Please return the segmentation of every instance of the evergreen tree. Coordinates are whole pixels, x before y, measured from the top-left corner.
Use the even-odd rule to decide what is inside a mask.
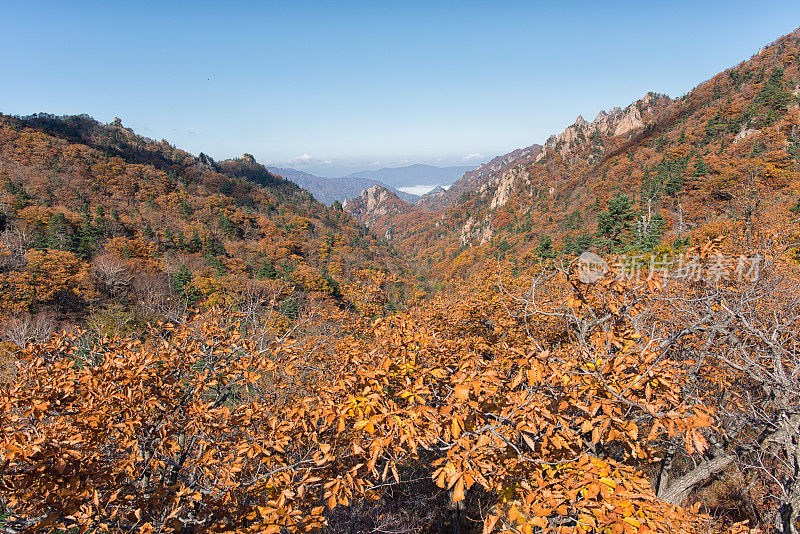
[[[640,195],[643,204],[650,200],[655,200],[660,195],[662,188],[662,184],[658,176],[654,176],[649,169],[645,169],[642,181],[642,185]]]
[[[766,113],[763,119],[763,123],[757,126],[761,127],[772,125],[780,116],[786,112],[789,104],[792,100],[792,94],[784,88],[783,78],[784,76],[784,69],[780,67],[776,67],[771,72],[769,77],[763,84],[755,99],[756,103],[766,108]]]
[[[256,274],[256,276],[259,280],[272,279],[277,279],[278,273],[274,266],[272,262],[267,260],[263,262]]]
[[[195,301],[198,298],[192,290],[191,283],[193,279],[193,275],[185,265],[181,265],[178,269],[172,276],[170,281],[173,291],[183,298],[187,299],[191,303]]]
[[[85,260],[89,260],[92,257],[96,243],[101,239],[102,235],[101,229],[93,226],[90,218],[85,216],[78,230],[76,249],[76,254]]]
[[[187,251],[193,253],[202,252],[204,244],[195,231],[192,236],[192,237],[186,245]]]
[[[181,199],[179,209],[181,216],[185,219],[189,219],[193,212],[185,200],[186,199]]]
[[[556,253],[552,245],[552,239],[549,235],[545,235],[540,238],[538,244],[535,250],[535,252],[540,258],[545,259],[551,259],[555,257]]]
[[[47,236],[47,248],[58,250],[73,251],[74,253],[75,248],[73,240],[72,230],[64,214],[59,212],[54,214],[50,219],[48,223]]]
[[[238,233],[238,228],[231,220],[225,212],[221,213],[219,223],[220,229],[226,236],[231,237],[235,237]]]
[[[625,236],[630,230],[632,222],[635,218],[636,214],[632,207],[634,202],[626,195],[619,193],[609,200],[607,209],[598,214],[598,222],[597,235],[602,238],[605,242],[606,247],[610,250],[621,245]]]
[[[202,251],[205,256],[211,257],[222,256],[226,254],[225,248],[219,240],[214,236],[210,236],[203,241],[203,246]]]
[[[594,241],[593,236],[587,233],[581,233],[575,240],[573,247],[573,252],[576,254],[580,254],[585,251],[589,249],[592,245]]]
[[[664,192],[668,195],[674,197],[681,191],[683,190],[685,185],[684,180],[681,174],[674,173],[670,175],[670,176],[664,184]]]
[[[698,156],[695,164],[694,177],[701,177],[706,176],[709,172],[708,166],[707,166],[702,157],[703,156]]]
[[[643,251],[649,251],[655,248],[659,243],[664,231],[666,224],[663,216],[659,213],[655,213],[651,217],[646,231],[639,230],[637,237],[636,248]]]

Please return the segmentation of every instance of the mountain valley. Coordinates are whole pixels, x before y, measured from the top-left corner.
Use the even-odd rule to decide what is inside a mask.
[[[220,160],[139,135],[118,119],[106,124],[85,115],[0,115],[0,524],[5,532],[248,533],[595,533],[736,534],[797,533],[800,520],[800,30],[793,31],[677,98],[651,91],[626,106],[599,112],[591,122],[580,116],[560,133],[474,166],[409,165],[328,178],[259,163],[252,154]],[[406,191],[421,185],[432,190],[417,196]]]

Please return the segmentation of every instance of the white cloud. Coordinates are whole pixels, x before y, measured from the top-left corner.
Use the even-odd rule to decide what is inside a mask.
[[[290,160],[289,160],[288,164],[295,165],[306,165],[312,162],[313,157],[307,153],[305,153]]]
[[[463,161],[478,160],[482,159],[483,157],[484,156],[478,153],[470,153],[462,158]]]
[[[403,192],[421,196],[422,195],[438,187],[438,184],[422,184],[418,185],[403,187],[398,187],[397,189]]]

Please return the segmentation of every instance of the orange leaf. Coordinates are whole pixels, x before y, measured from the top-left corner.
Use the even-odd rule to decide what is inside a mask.
[[[494,529],[495,525],[499,519],[499,516],[495,515],[490,515],[485,518],[483,529],[483,534],[490,534]]]
[[[455,487],[453,491],[452,500],[454,503],[459,501],[464,500],[465,496],[464,489],[464,480],[460,476],[456,483]]]

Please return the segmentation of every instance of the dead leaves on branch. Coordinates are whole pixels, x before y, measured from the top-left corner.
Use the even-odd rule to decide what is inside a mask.
[[[2,433],[5,483],[2,492],[14,514],[64,528],[160,531],[179,529],[182,524],[208,532],[281,531],[303,532],[322,528],[328,509],[381,498],[384,487],[403,482],[407,466],[425,464],[433,481],[459,502],[478,486],[498,499],[485,520],[487,531],[578,530],[628,529],[693,531],[699,517],[660,502],[638,470],[658,458],[661,439],[685,439],[689,452],[707,447],[700,431],[712,423],[709,411],[681,399],[680,368],[638,348],[643,343],[622,322],[614,329],[592,331],[585,349],[573,344],[538,351],[521,321],[510,319],[499,299],[471,300],[457,297],[438,299],[409,313],[380,319],[334,338],[282,339],[262,353],[239,323],[212,311],[180,326],[161,328],[150,341],[103,337],[89,350],[80,351],[67,335],[30,349],[17,381],[2,390]]]

